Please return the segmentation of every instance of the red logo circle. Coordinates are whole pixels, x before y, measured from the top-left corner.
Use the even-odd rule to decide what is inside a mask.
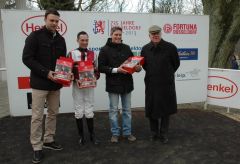
[[[225,99],[230,98],[237,94],[238,92],[238,87],[236,83],[229,79],[225,77],[217,76],[208,76],[208,79],[212,78],[216,80],[211,83],[211,80],[209,83],[207,87],[208,91],[212,91],[210,92],[208,92],[208,97],[216,99]]]
[[[23,21],[22,26],[21,24],[21,29],[23,33],[27,36],[32,32],[40,29],[44,26],[44,15],[36,15],[38,16],[34,16],[30,17]],[[58,24],[57,31],[61,34],[59,35],[63,35],[65,34],[67,30],[67,26],[65,22],[63,20],[59,19],[59,26]]]
[[[171,33],[172,32],[172,28],[171,24],[165,24],[163,28],[164,32],[167,33]]]

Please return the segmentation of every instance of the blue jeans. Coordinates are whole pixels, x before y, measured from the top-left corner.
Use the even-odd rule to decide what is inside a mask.
[[[112,135],[117,136],[121,135],[120,134],[120,128],[118,125],[118,116],[119,108],[118,110],[119,97],[121,97],[122,107],[122,129],[123,129],[122,133],[124,136],[131,135],[131,118],[132,120],[131,111],[131,92],[129,93],[124,94],[108,93],[109,97],[110,104],[109,115],[110,122]]]

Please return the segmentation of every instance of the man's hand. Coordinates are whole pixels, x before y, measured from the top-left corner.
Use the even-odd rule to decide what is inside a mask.
[[[73,81],[74,79],[74,74],[72,73],[68,73],[67,76],[68,80],[69,80]]]
[[[80,80],[76,80],[77,87],[80,88],[81,87],[81,83]]]
[[[51,71],[49,71],[48,75],[48,79],[52,80],[52,81],[56,82],[56,80],[54,76],[55,72]]]
[[[142,69],[141,65],[139,64],[135,66],[135,70],[136,72],[140,72]]]
[[[120,73],[127,74],[128,72],[124,69],[122,68],[122,64],[121,66],[117,68],[117,72]]]

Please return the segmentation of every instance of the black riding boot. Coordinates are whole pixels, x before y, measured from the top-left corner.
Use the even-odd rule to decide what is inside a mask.
[[[100,143],[99,142],[96,138],[94,131],[94,123],[93,118],[86,118],[88,128],[90,135],[90,141],[94,144],[96,145]]]
[[[79,118],[81,119],[76,119],[77,126],[79,134],[80,137],[79,142],[80,145],[84,145],[85,143],[84,135],[83,124],[83,118]]]

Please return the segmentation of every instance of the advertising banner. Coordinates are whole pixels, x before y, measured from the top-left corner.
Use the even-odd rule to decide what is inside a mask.
[[[179,15],[146,14],[134,13],[105,13],[60,11],[60,20],[58,28],[58,32],[65,38],[68,52],[69,51],[78,47],[76,40],[78,31],[86,31],[89,35],[89,49],[98,54],[101,47],[105,45],[108,37],[110,37],[110,30],[112,26],[120,26],[124,29],[122,38],[124,43],[129,45],[136,56],[140,54],[142,47],[149,42],[148,29],[151,25],[158,25],[162,27],[162,38],[176,45],[178,49],[181,65],[175,74],[178,104],[205,101],[207,94],[208,50],[209,16]],[[22,52],[26,38],[32,31],[39,30],[44,24],[44,11],[35,11],[5,10],[1,10],[1,17],[3,30],[4,48],[4,52],[6,57],[8,89],[10,105],[10,111],[13,116],[27,115],[31,114],[30,104],[31,90],[27,82],[29,81],[29,70],[22,62]],[[134,90],[132,93],[132,107],[145,107],[145,94],[144,77],[145,73],[144,70],[139,73],[134,73]],[[95,90],[95,110],[108,110],[108,95],[105,91],[105,75],[101,73],[101,77],[98,81]],[[67,87],[61,90],[61,102],[60,113],[74,112],[71,92],[71,88]]]
[[[209,68],[208,84],[207,88],[208,90],[208,94],[207,103],[209,104],[227,107],[236,108],[240,109],[240,102],[239,104],[240,96],[240,91],[239,93],[240,85],[240,81],[239,79],[240,75],[240,71],[238,70],[223,69],[213,68]]]

